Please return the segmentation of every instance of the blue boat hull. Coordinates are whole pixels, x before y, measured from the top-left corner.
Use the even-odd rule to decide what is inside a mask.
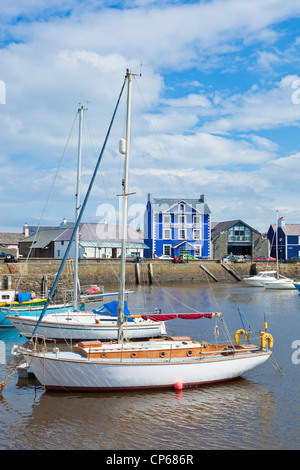
[[[23,316],[31,316],[35,315],[38,317],[40,316],[43,309],[44,308],[39,308],[41,309],[29,310],[22,309],[21,311],[13,310],[13,309],[8,313],[13,314],[19,313]],[[6,316],[0,308],[0,328],[14,328],[13,324],[8,320]],[[50,308],[48,309],[49,313],[55,313],[55,312],[59,313],[67,311],[74,311],[73,307],[63,307],[59,308]]]
[[[295,288],[299,291],[300,294],[300,282],[295,282],[294,284]]]

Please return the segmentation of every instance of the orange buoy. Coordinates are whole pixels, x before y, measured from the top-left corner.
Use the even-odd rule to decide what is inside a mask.
[[[183,388],[183,386],[181,382],[178,382],[174,383],[174,388],[177,390],[182,390]]]

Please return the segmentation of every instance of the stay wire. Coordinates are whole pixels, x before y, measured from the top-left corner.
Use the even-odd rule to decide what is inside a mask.
[[[50,199],[54,187],[63,161],[65,156],[66,151],[69,145],[74,128],[77,118],[78,113],[76,110],[76,114],[74,118],[72,126],[61,157],[49,192],[38,224],[38,227],[28,253],[21,273],[16,286],[15,291],[15,295],[18,290],[20,284],[26,267],[29,259],[30,259],[36,240],[38,234]],[[9,307],[12,308],[12,302]]]

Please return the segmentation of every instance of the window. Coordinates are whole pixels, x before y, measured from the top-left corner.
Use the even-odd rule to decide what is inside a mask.
[[[163,224],[170,224],[171,222],[171,216],[169,215],[163,215]]]
[[[178,218],[178,223],[181,224],[185,224],[185,215],[179,215]]]
[[[198,215],[194,215],[193,218],[193,223],[196,224],[200,224],[200,216]]]
[[[201,257],[201,245],[194,245],[194,256],[197,257]]]
[[[200,230],[198,229],[194,229],[193,232],[193,239],[195,240],[199,240],[200,238]]]
[[[57,255],[59,258],[60,256],[60,250],[58,250]]]
[[[236,242],[240,241],[245,242],[249,242],[252,240],[251,231],[250,229],[242,225],[234,225],[236,226],[230,228],[228,231],[228,242]]]
[[[179,205],[179,211],[184,211],[184,205],[185,204],[181,203]]]
[[[186,239],[186,230],[184,229],[179,229],[178,234],[178,239],[182,240]]]
[[[64,241],[61,241],[61,245],[64,245]]]
[[[163,254],[166,255],[171,256],[171,245],[163,245]]]
[[[171,229],[163,229],[163,239],[171,239]]]

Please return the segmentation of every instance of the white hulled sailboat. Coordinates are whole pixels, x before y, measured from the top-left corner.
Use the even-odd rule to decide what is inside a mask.
[[[187,337],[167,337],[161,340],[152,340],[140,342],[125,341],[124,325],[125,256],[128,194],[128,181],[130,146],[131,91],[133,74],[127,71],[121,94],[127,81],[127,114],[126,137],[125,170],[123,189],[123,233],[121,275],[118,315],[118,338],[116,342],[105,343],[98,341],[84,341],[79,343],[69,352],[64,352],[55,347],[52,351],[26,348],[15,346],[12,353],[23,355],[32,371],[46,390],[77,391],[104,391],[179,387],[184,387],[233,379],[264,363],[270,357],[273,338],[267,331],[261,332],[261,341],[259,347],[249,343],[249,334],[244,330],[238,330],[235,335],[236,345],[231,340],[224,344],[210,344],[194,341]],[[199,313],[197,314],[182,314],[182,318],[197,318],[204,317],[224,320],[219,313]],[[150,320],[156,321],[167,320],[179,315],[167,315],[150,315]],[[248,342],[242,345],[239,338],[242,332]],[[94,174],[97,170],[101,159],[100,155]]]
[[[33,337],[33,335],[50,340],[67,341],[90,340],[116,340],[118,332],[117,318],[112,307],[113,301],[103,305],[103,308],[96,310],[89,309],[82,305],[78,305],[78,293],[80,289],[78,273],[79,245],[79,224],[74,227],[73,235],[75,242],[74,270],[73,289],[73,304],[63,308],[58,306],[51,307],[48,305],[43,315],[43,310],[22,312],[9,309],[5,314],[10,324],[17,328],[21,335],[29,339]],[[139,339],[159,337],[166,334],[165,326],[163,322],[156,322],[136,316],[128,318],[129,311],[126,317],[126,339]],[[80,213],[81,169],[82,149],[82,134],[84,110],[82,105],[78,110],[79,122],[77,164],[77,173],[75,215],[75,221],[78,220]],[[111,297],[119,294],[117,293],[102,293],[98,294],[98,298]],[[82,296],[81,294],[80,299],[89,299],[90,295]],[[97,301],[97,293],[92,293],[93,298]],[[37,324],[40,326],[35,334]],[[65,256],[62,263],[63,266],[66,256]],[[124,291],[124,296],[129,293]]]

